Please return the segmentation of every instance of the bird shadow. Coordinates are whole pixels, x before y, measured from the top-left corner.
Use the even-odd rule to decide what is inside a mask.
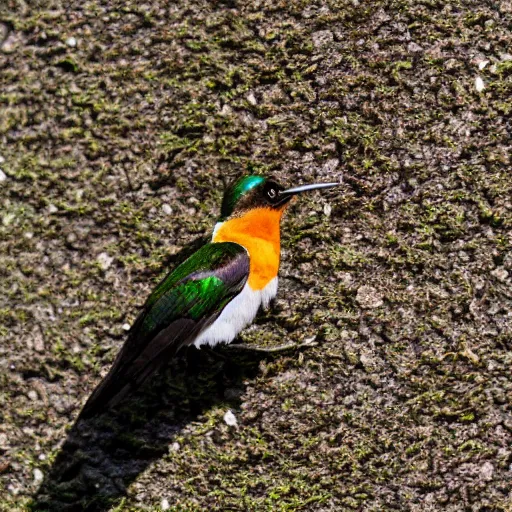
[[[260,361],[275,356],[250,350],[234,350],[230,347],[221,346],[214,349],[201,349],[189,348],[172,360],[166,370],[152,379],[136,393],[122,402],[119,407],[91,418],[78,418],[70,430],[64,443],[28,508],[31,512],[100,512],[110,510],[124,497],[131,482],[153,462],[167,454],[177,434],[188,424],[217,404],[222,404],[229,408],[239,407],[247,379],[253,379],[259,372]]]

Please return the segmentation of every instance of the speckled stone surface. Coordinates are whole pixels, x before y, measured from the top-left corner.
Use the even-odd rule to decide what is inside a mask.
[[[0,12],[0,510],[177,511],[511,511],[512,501],[512,296],[510,140],[512,101],[512,3],[411,1],[177,1],[6,1]],[[315,339],[316,347],[270,355],[221,349],[186,352],[115,413],[87,423],[75,423],[80,408],[108,368],[146,296],[161,276],[180,259],[180,249],[210,232],[218,215],[224,182],[249,171],[272,174],[287,186],[321,180],[344,179],[341,189],[307,195],[293,204],[284,221],[280,290],[276,301],[240,339],[242,343],[269,346]]]

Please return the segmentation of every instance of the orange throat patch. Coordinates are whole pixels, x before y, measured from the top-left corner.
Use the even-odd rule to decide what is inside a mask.
[[[250,271],[248,283],[253,290],[261,290],[277,276],[280,259],[280,222],[284,209],[276,210],[268,208],[256,208],[239,217],[232,218],[219,224],[214,233],[212,242],[233,242],[242,246],[248,251],[250,260]]]

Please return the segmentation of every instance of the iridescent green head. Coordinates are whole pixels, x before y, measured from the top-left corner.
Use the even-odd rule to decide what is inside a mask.
[[[225,192],[223,199],[221,210],[221,219],[225,219],[253,208],[264,206],[272,207],[271,199],[268,195],[268,190],[274,190],[273,194],[276,198],[279,191],[284,189],[276,183],[262,176],[256,175],[249,175],[241,178],[232,183]]]
[[[267,208],[280,209],[295,195],[305,191],[323,188],[329,188],[337,185],[340,183],[334,183],[316,184],[301,186],[285,190],[284,188],[273,180],[259,175],[248,175],[240,178],[230,185],[227,189],[224,195],[221,210],[221,220],[224,220],[231,216],[240,214],[250,209],[263,207]]]

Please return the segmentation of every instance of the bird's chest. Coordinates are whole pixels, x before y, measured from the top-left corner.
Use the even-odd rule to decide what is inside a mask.
[[[231,242],[239,244],[247,250],[250,260],[250,272],[248,278],[248,285],[255,291],[263,291],[277,277],[280,261],[280,234],[279,223],[282,212],[268,209],[255,209],[240,217],[217,224],[212,237],[212,242]]]
[[[241,330],[253,321],[260,307],[260,306],[267,307],[271,299],[276,296],[278,284],[278,278],[274,277],[266,286],[259,290],[255,290],[247,283],[239,294],[229,302],[216,320],[204,331],[197,338],[193,344],[197,347],[207,344],[212,346],[222,342],[229,343],[234,339]]]

